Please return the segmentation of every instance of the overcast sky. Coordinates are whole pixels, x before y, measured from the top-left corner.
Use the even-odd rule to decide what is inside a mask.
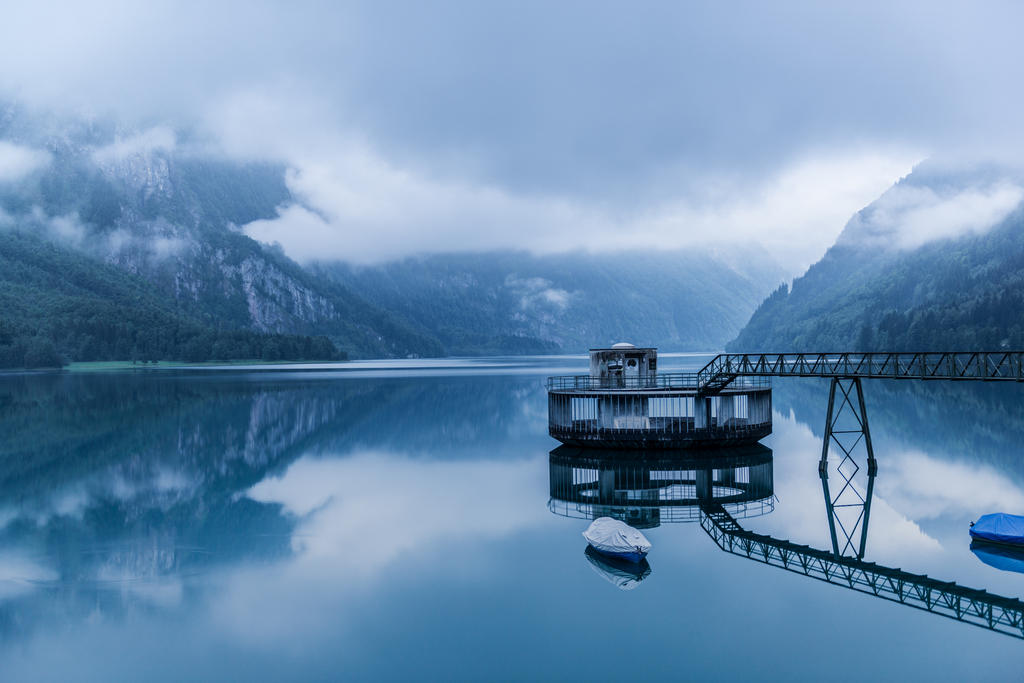
[[[134,2],[13,3],[0,23],[0,95],[40,107],[113,115],[151,132],[139,138],[168,144],[167,130],[190,130],[224,153],[241,158],[282,160],[290,167],[289,184],[303,205],[282,207],[280,218],[247,226],[258,239],[280,242],[295,258],[336,257],[367,262],[420,252],[514,247],[542,251],[760,241],[792,270],[820,257],[851,215],[925,157],[1014,157],[1024,148],[1021,125],[1024,5],[1016,3],[773,3],[475,2],[260,3]],[[9,149],[0,170],[32,159]]]

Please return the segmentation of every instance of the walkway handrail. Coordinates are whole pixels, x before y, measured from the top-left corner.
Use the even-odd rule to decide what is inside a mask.
[[[616,390],[620,389],[633,390],[639,389],[664,390],[696,390],[698,386],[698,373],[660,373],[649,377],[595,377],[588,375],[553,376],[547,378],[547,389],[557,391]],[[753,376],[742,383],[742,388],[766,388],[770,386],[770,380]]]
[[[1024,639],[1024,602],[1016,598],[1010,598],[904,571],[867,562],[744,530],[720,504],[701,506],[701,527],[722,550],[786,570],[850,589]]]
[[[547,382],[547,389],[552,390],[628,389],[695,389],[697,385],[697,373],[661,373],[650,376],[618,377],[596,377],[589,375],[573,375],[548,377]]]
[[[697,373],[698,392],[706,394],[717,392],[738,377],[777,376],[951,380],[1024,381],[1024,351],[976,351],[970,352],[857,352],[823,353],[740,354],[719,354]]]

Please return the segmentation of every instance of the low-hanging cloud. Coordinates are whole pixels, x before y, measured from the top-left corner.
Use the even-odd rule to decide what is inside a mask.
[[[796,270],[819,256],[849,217],[922,158],[959,152],[1020,158],[1024,135],[1017,119],[1024,96],[1009,84],[1021,81],[1024,49],[1016,35],[1024,9],[1011,4],[942,6],[921,2],[796,3],[785,14],[764,3],[715,4],[651,3],[641,13],[614,2],[544,2],[324,3],[299,9],[274,1],[206,3],[157,1],[127,7],[117,0],[98,0],[88,4],[12,4],[0,25],[0,99],[107,115],[145,132],[97,153],[102,161],[173,143],[169,128],[232,158],[277,160],[294,169],[290,181],[299,203],[281,208],[279,220],[249,225],[250,234],[281,243],[296,258],[339,257],[365,262],[425,251],[527,247],[536,251],[669,247],[701,243],[759,242]]]
[[[914,249],[928,242],[984,233],[1007,217],[1024,199],[1024,188],[1010,180],[1000,180],[980,187],[948,187],[941,189],[925,186],[901,184],[888,191],[865,212],[854,217],[844,233],[842,242],[864,246],[903,249]]]
[[[245,232],[259,241],[280,244],[288,254],[300,261],[339,259],[359,263],[372,263],[443,248],[450,251],[483,251],[497,249],[527,249],[536,253],[558,253],[582,248],[599,251],[676,248],[700,245],[763,244],[794,272],[809,264],[829,246],[848,216],[878,195],[911,167],[917,156],[902,150],[850,152],[800,161],[754,186],[708,181],[699,199],[680,199],[627,210],[565,197],[517,194],[502,188],[428,176],[411,169],[397,167],[364,145],[338,144],[322,154],[294,156],[298,166],[287,173],[287,184],[299,202],[278,208],[278,217],[244,225]]]
[[[566,290],[554,287],[552,282],[544,278],[537,277],[522,278],[510,273],[505,279],[504,285],[515,295],[519,297],[521,309],[525,311],[543,308],[558,312],[563,311],[568,308],[574,295]]]
[[[51,159],[49,152],[0,140],[0,183],[15,182],[47,166]]]
[[[95,149],[91,155],[94,162],[102,166],[114,164],[124,161],[133,157],[145,156],[157,152],[172,152],[176,145],[176,134],[169,126],[155,126],[123,137],[118,137],[111,143]]]
[[[49,215],[43,207],[36,205],[24,213],[12,214],[0,209],[0,230],[18,229],[32,232],[43,238],[80,251],[104,260],[116,259],[126,255],[134,257],[159,261],[176,256],[188,247],[188,242],[183,238],[174,234],[172,225],[157,220],[151,227],[151,234],[137,234],[124,229],[106,231],[100,230],[82,221],[77,213]]]
[[[41,206],[34,206],[26,212],[15,214],[9,213],[0,208],[0,229],[6,230],[15,229],[32,232],[46,239],[77,249],[83,249],[88,245],[89,229],[74,212],[60,215],[49,215]]]

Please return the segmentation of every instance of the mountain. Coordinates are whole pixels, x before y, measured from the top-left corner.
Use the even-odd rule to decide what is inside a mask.
[[[321,263],[304,267],[287,257],[279,247],[260,243],[243,233],[246,223],[277,217],[279,208],[301,201],[288,190],[284,166],[265,163],[244,163],[218,156],[216,143],[164,127],[124,128],[104,119],[68,118],[0,104],[0,164],[0,365],[51,365],[55,360],[288,358],[329,357],[387,357],[578,352],[592,345],[627,339],[672,350],[716,350],[737,333],[758,302],[784,275],[760,249],[657,251],[537,256],[519,252],[430,255],[373,266]],[[20,155],[21,171],[12,174],[9,160]]]
[[[737,332],[762,297],[783,278],[782,272],[764,252],[751,248],[721,254],[709,250],[626,252],[610,254],[574,253],[544,256],[512,251],[477,254],[443,254],[411,258],[376,266],[357,267],[345,264],[318,264],[315,271],[362,295],[373,304],[407,321],[420,333],[436,337],[450,354],[580,352],[592,346],[623,340],[658,346],[665,350],[718,350]]]
[[[727,349],[735,351],[924,350],[1024,348],[1024,173],[991,165],[955,168],[932,162],[922,164],[850,220],[832,248],[800,278],[768,295]]]
[[[282,167],[265,164],[239,164],[199,151],[186,139],[160,127],[142,131],[124,131],[103,122],[32,117],[14,105],[0,108],[0,142],[46,153],[40,168],[13,181],[0,179],[0,226],[6,233],[0,241],[19,242],[5,253],[10,264],[31,250],[34,267],[55,272],[72,260],[80,274],[88,271],[123,290],[147,291],[137,303],[148,311],[174,314],[205,328],[294,336],[327,336],[344,353],[360,356],[439,355],[443,351],[437,341],[418,336],[398,321],[338,284],[309,273],[278,250],[246,237],[238,227],[255,219],[273,217],[277,206],[290,200]],[[22,296],[23,308],[32,309],[69,294],[60,278],[34,278],[31,286],[13,281],[13,270],[0,273],[7,299]],[[81,336],[68,340],[53,339],[61,353],[73,361],[110,357],[114,349],[93,350]],[[9,327],[34,328],[37,335],[50,336],[51,325],[23,317],[17,321],[1,312]],[[52,247],[27,246],[33,238],[46,239]],[[75,307],[50,305],[48,317]]]
[[[56,367],[67,359],[106,360],[122,359],[149,360],[169,358],[195,361],[238,358],[293,359],[338,359],[338,349],[325,337],[259,333],[241,329],[230,330],[215,328],[182,312],[146,280],[112,265],[104,264],[74,250],[64,249],[31,231],[10,229],[0,236],[0,367]]]

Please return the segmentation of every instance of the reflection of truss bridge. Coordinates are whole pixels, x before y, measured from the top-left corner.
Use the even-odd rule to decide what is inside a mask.
[[[831,383],[822,452],[819,466],[833,550],[836,556],[853,554],[859,559],[864,558],[874,478],[877,470],[860,379],[855,378],[833,378]],[[840,485],[834,495],[830,492],[828,459],[829,451],[833,445],[841,456],[835,470],[841,480]],[[867,490],[863,495],[857,481],[861,469],[857,461],[861,451],[866,451],[867,475]]]
[[[720,548],[731,553],[846,588],[990,629],[1024,639],[1024,602],[978,590],[875,564],[744,530],[720,504],[702,505],[701,526]]]

